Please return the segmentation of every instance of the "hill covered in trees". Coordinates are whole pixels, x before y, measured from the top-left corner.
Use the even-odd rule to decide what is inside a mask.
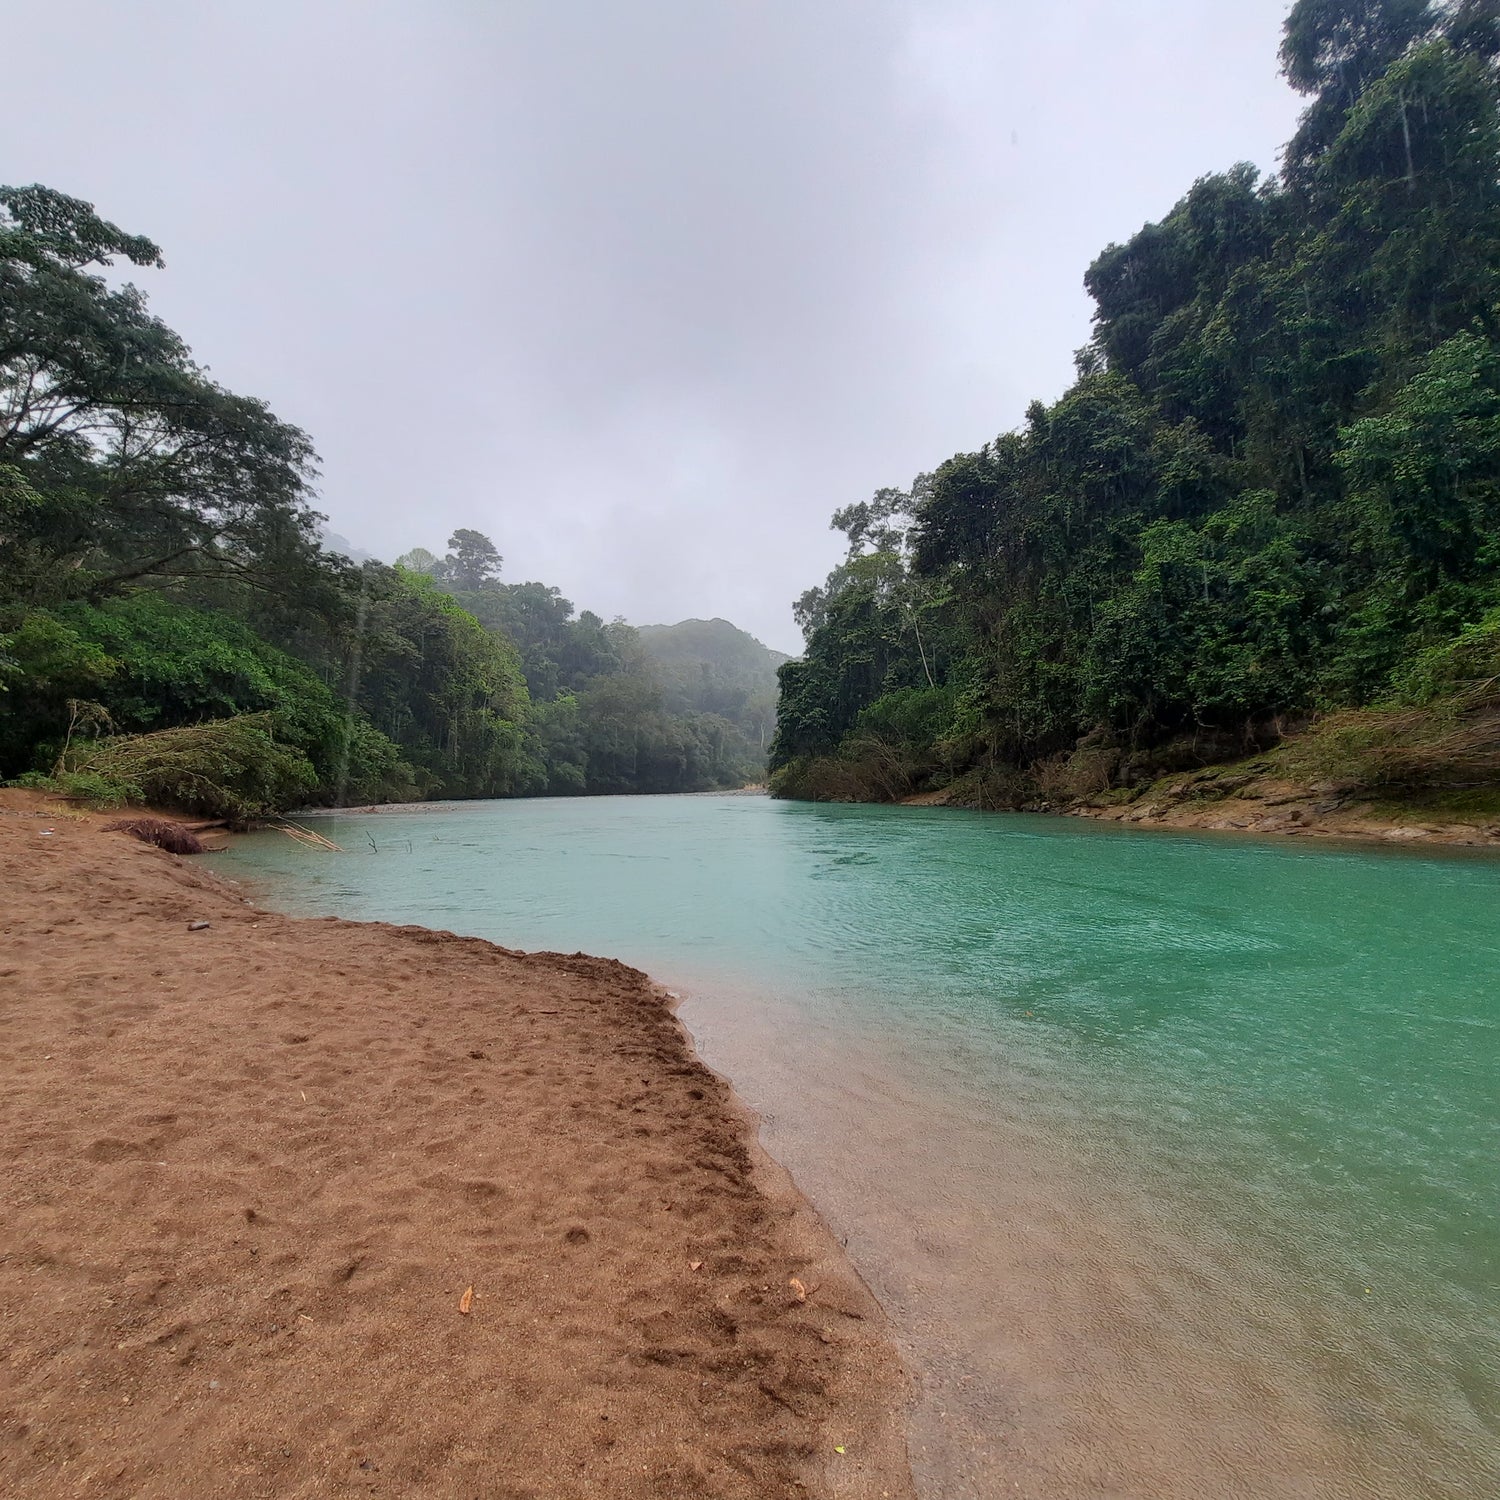
[[[947,786],[978,805],[1028,805],[1104,795],[1162,772],[1260,751],[1299,727],[1336,721],[1347,756],[1334,781],[1493,785],[1500,772],[1500,120],[1496,105],[1500,25],[1493,0],[1298,0],[1287,19],[1281,64],[1308,104],[1278,174],[1265,181],[1248,165],[1199,180],[1163,219],[1100,254],[1084,278],[1096,305],[1093,338],[1077,355],[1077,381],[1056,403],[1033,403],[1022,427],[833,517],[849,541],[846,561],[796,605],[807,653],[783,667],[773,786],[786,796],[880,799]],[[1411,753],[1389,754],[1391,735],[1406,735]]]
[[[516,645],[530,697],[530,744],[543,776],[540,789],[552,794],[689,791],[741,786],[764,776],[770,730],[774,724],[776,668],[784,659],[724,620],[635,628],[618,619],[607,623],[590,610],[574,615],[574,605],[554,587],[537,582],[510,584],[500,581],[501,558],[490,540],[477,531],[455,532],[445,559],[417,548],[397,560],[400,569],[432,578],[486,628]]]
[[[724,619],[686,620],[674,625],[643,626],[639,630],[641,644],[663,685],[666,705],[674,711],[718,714],[732,722],[763,760],[774,730],[779,667],[791,658],[773,650]]]
[[[737,785],[761,775],[765,759],[733,694],[716,705],[659,680],[638,634],[621,622],[606,624],[540,583],[500,584],[496,548],[478,532],[455,532],[446,558],[412,553],[397,567],[328,550],[313,503],[317,461],[309,436],[212,380],[136,289],[104,274],[112,265],[161,266],[158,247],[100,218],[89,204],[41,186],[0,189],[0,778],[20,778],[103,799],[146,798],[236,819],[308,801],[347,803],[412,797],[691,790]]]

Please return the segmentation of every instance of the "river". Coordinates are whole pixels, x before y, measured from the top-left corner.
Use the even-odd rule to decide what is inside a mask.
[[[427,924],[522,947],[605,953],[640,966],[677,991],[698,1050],[763,1118],[763,1139],[818,1206],[890,1312],[916,1387],[910,1446],[920,1490],[927,1497],[1127,1497],[1131,1500],[1475,1500],[1500,1493],[1500,867],[1493,858],[1127,829],[1072,820],[917,809],[789,804],[738,795],[480,803],[305,819],[345,852],[316,852],[273,832],[245,838],[215,862],[284,910]]]

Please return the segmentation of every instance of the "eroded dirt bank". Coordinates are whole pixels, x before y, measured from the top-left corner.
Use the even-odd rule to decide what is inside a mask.
[[[43,1497],[336,1496],[907,1497],[901,1376],[877,1306],[786,1177],[763,1157],[727,1087],[696,1060],[661,996],[640,973],[605,959],[517,953],[426,929],[287,918],[258,910],[204,869],[14,793],[0,798],[0,1493]]]
[[[1500,849],[1500,797],[1492,788],[1382,800],[1278,775],[1274,769],[1258,770],[1234,765],[1166,776],[1144,787],[1102,795],[1028,804],[1027,810],[1140,825],[1397,843],[1459,845]],[[958,786],[905,798],[904,805],[978,807]]]

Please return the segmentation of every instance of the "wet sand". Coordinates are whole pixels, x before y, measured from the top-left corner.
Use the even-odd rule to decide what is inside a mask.
[[[270,915],[197,866],[12,792],[0,796],[0,1493],[36,1497],[333,1496],[908,1497],[902,1376],[879,1308],[788,1178],[754,1146],[753,1126],[722,1081],[694,1057],[662,994],[639,972],[597,957],[525,954],[427,929]]]

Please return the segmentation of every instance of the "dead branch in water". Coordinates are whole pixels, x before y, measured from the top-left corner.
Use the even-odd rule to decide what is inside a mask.
[[[310,830],[285,820],[274,820],[270,825],[295,840],[307,846],[321,849],[331,852],[344,852],[340,846],[325,837]]]

